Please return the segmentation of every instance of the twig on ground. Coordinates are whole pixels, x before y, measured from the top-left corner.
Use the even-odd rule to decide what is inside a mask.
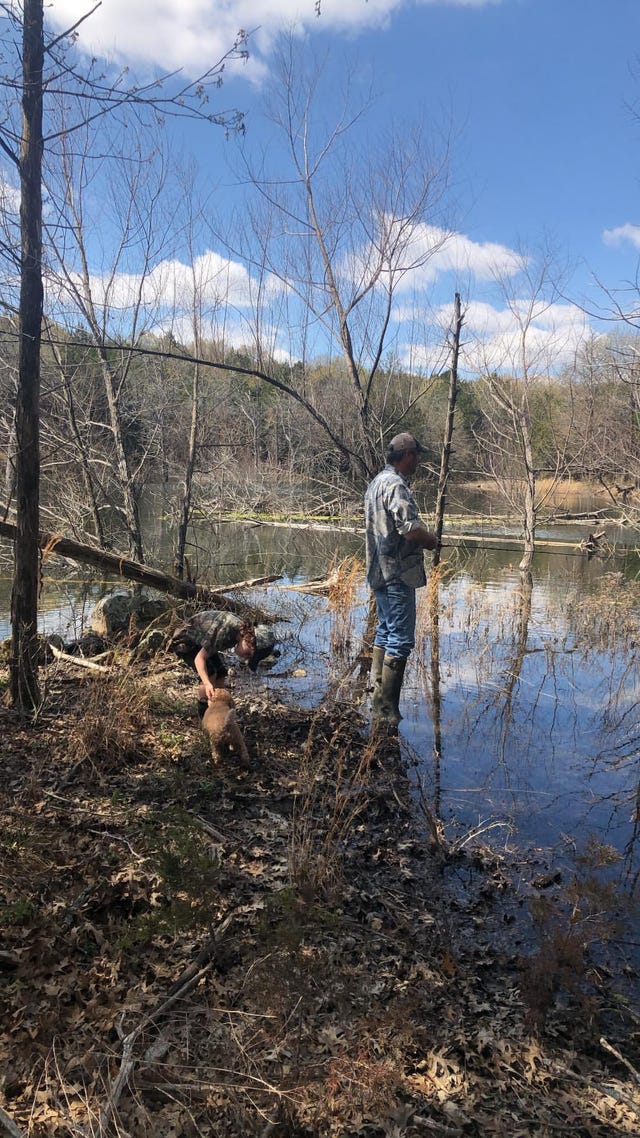
[[[210,836],[214,838],[220,843],[229,844],[229,838],[224,835],[224,834],[207,820],[196,814],[191,813],[191,815],[200,827]]]
[[[207,942],[196,959],[182,974],[169,991],[168,995],[153,1012],[148,1015],[123,1039],[120,1069],[115,1079],[110,1085],[106,1102],[101,1112],[98,1128],[99,1138],[106,1134],[135,1066],[136,1060],[133,1053],[135,1044],[143,1030],[151,1025],[192,989],[213,966],[215,949],[231,922],[234,914],[230,914],[222,922],[214,934]]]
[[[455,841],[452,844],[452,850],[456,852],[460,851],[470,842],[475,840],[483,835],[496,829],[505,828],[511,831],[510,822],[494,821],[492,822],[482,822],[470,830],[465,837]]]
[[[640,1075],[630,1062],[612,1045],[602,1036],[599,1041],[601,1046],[621,1062],[632,1075],[636,1082],[640,1085]]]
[[[0,1134],[9,1136],[9,1138],[26,1138],[25,1133],[19,1129],[8,1114],[0,1106]]]
[[[110,672],[111,668],[98,664],[91,660],[71,655],[61,650],[50,644],[49,646],[55,658],[63,662],[73,664],[79,667],[99,672],[105,674]]]
[[[454,1136],[460,1135],[462,1133],[459,1127],[451,1127],[421,1115],[414,1114],[411,1121],[415,1125],[419,1125],[435,1131],[440,1134]]]

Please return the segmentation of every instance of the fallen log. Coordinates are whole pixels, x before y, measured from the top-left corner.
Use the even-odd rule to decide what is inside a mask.
[[[302,592],[314,595],[328,595],[333,587],[337,586],[339,579],[338,572],[334,572],[327,577],[322,579],[316,579],[303,583],[278,586],[282,591],[295,591]]]
[[[52,644],[48,644],[52,653],[57,660],[75,665],[87,669],[108,675],[111,670],[109,667],[94,662],[94,660],[83,658],[85,657],[74,656],[59,649]]]
[[[247,608],[229,598],[224,594],[242,588],[256,587],[279,580],[279,575],[252,579],[222,587],[208,587],[181,580],[154,568],[136,562],[118,553],[111,553],[93,546],[81,543],[58,534],[40,532],[38,542],[45,556],[56,554],[74,561],[92,565],[108,573],[112,573],[185,600],[194,600],[204,603],[215,603],[216,607],[235,612]],[[16,527],[14,523],[0,521],[0,535],[13,541],[16,537]],[[261,619],[266,617],[261,613]]]

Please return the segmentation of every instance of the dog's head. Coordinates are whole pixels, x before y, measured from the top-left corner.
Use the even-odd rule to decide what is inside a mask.
[[[227,688],[215,688],[212,697],[208,702],[210,707],[220,703],[225,704],[229,707],[233,707],[233,701],[231,693]]]

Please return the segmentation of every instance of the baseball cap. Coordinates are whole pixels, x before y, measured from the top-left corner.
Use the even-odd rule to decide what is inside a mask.
[[[408,432],[402,432],[392,438],[389,444],[389,450],[397,454],[408,452],[415,452],[419,453],[424,449],[415,437]]]

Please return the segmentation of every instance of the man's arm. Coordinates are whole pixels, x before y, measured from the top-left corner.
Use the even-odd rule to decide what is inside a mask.
[[[404,539],[411,544],[432,551],[437,547],[437,535],[433,532],[428,530],[424,525],[420,523],[407,532],[403,534]]]
[[[204,687],[206,700],[213,699],[214,687],[208,675],[206,667],[207,655],[207,649],[203,646],[196,656],[194,662],[195,669]]]
[[[406,484],[402,478],[398,477],[393,483],[390,494],[385,506],[392,518],[398,533],[413,546],[433,551],[437,546],[437,538],[436,534],[428,530],[421,520],[416,503]]]

